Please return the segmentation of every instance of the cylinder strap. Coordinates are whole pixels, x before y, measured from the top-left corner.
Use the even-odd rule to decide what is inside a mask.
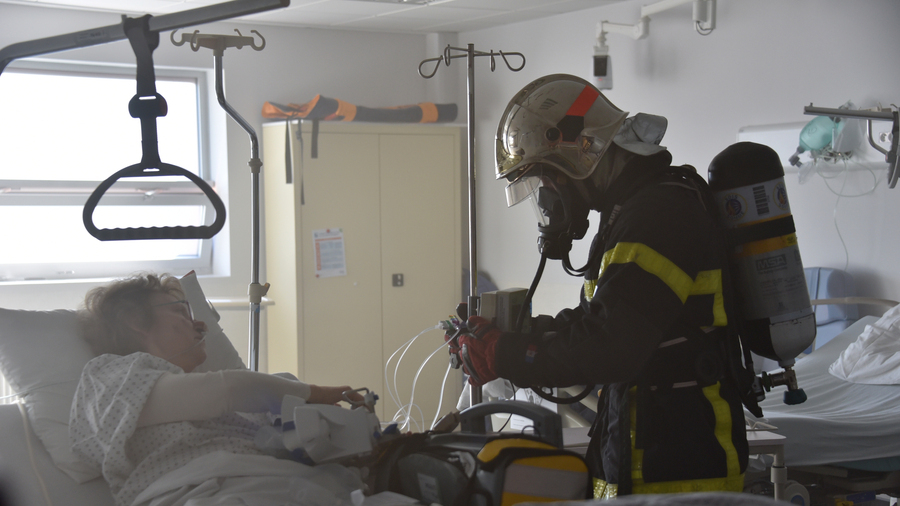
[[[777,219],[730,230],[735,245],[740,245],[780,236],[788,235],[794,233],[796,230],[792,215],[788,215]]]

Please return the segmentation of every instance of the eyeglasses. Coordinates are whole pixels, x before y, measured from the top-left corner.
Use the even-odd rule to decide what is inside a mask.
[[[193,318],[193,314],[191,309],[190,304],[187,300],[178,300],[165,303],[153,305],[152,307],[160,307],[172,305],[177,304],[182,304],[185,309],[186,309],[187,313],[186,313],[188,317]]]

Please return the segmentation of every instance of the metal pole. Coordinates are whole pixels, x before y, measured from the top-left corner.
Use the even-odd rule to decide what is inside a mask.
[[[248,163],[251,169],[251,278],[248,290],[250,308],[248,366],[253,371],[258,371],[260,322],[260,308],[262,298],[268,290],[268,285],[259,285],[259,250],[260,246],[259,217],[259,174],[263,163],[259,160],[259,145],[258,138],[254,129],[242,116],[227,103],[224,93],[223,58],[223,49],[214,52],[215,84],[217,99],[220,105],[249,135],[251,143],[251,158]]]
[[[475,84],[474,79],[474,44],[470,43],[467,46],[467,118],[468,140],[468,168],[469,230],[470,293],[468,297],[468,315],[477,315],[479,302],[477,287],[477,253],[476,218],[476,187],[475,154],[474,89]],[[471,386],[470,395],[471,405],[483,403],[482,387]]]
[[[479,300],[477,286],[477,273],[476,192],[475,147],[474,95],[474,62],[476,56],[491,56],[491,72],[495,67],[494,57],[500,55],[509,69],[516,72],[524,68],[525,58],[521,53],[505,53],[501,51],[496,54],[492,51],[488,53],[480,52],[476,54],[473,43],[469,43],[466,50],[467,66],[467,113],[468,147],[467,160],[468,172],[469,258],[470,292],[467,298],[467,315],[477,315],[479,308]],[[462,51],[462,48],[455,48],[447,45],[443,56],[420,61],[418,71],[422,77],[428,79],[434,76],[442,62],[449,66],[452,59],[462,57],[463,55],[451,55],[451,50]],[[481,387],[470,386],[470,401],[472,406],[482,403],[483,399]],[[507,59],[508,54],[516,55],[522,58],[522,64],[518,68],[511,66]],[[423,72],[423,65],[429,62],[436,62],[435,66],[431,73]]]

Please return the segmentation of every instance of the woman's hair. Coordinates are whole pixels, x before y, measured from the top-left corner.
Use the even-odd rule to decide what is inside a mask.
[[[167,274],[158,275],[146,273],[123,279],[90,290],[85,297],[83,310],[78,313],[84,339],[90,344],[96,355],[109,353],[123,355],[145,350],[141,336],[137,329],[150,329],[153,324],[153,314],[150,299],[153,294],[160,293],[172,295],[179,299],[184,298],[184,293],[177,278]]]

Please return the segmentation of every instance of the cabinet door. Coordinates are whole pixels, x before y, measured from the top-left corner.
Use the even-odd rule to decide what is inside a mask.
[[[429,428],[436,415],[448,359],[440,330],[425,332],[408,350],[398,352],[389,364],[387,360],[409,340],[449,316],[461,298],[460,140],[458,128],[343,124],[321,124],[316,144],[318,158],[311,158],[309,124],[303,124],[305,145],[302,161],[294,166],[294,181],[290,190],[284,183],[284,125],[273,124],[265,126],[267,275],[275,305],[269,308],[269,364],[277,364],[275,369],[296,372],[299,378],[315,384],[367,387],[380,396],[377,413],[382,421],[391,420],[401,407],[410,402],[416,383],[411,431]],[[340,228],[344,243],[346,276],[317,277],[313,231]],[[461,389],[461,374],[453,369],[446,382],[442,414],[454,408]],[[393,275],[402,275],[402,286],[395,286]],[[295,144],[295,160],[300,162],[299,144]],[[431,361],[419,371],[421,364],[433,354]],[[387,392],[396,390],[400,395],[395,399]]]
[[[323,385],[350,385],[356,387],[367,387],[377,392],[382,385],[382,271],[380,203],[379,136],[375,134],[320,131],[318,138],[318,158],[310,158],[310,148],[305,151],[302,169],[304,203],[299,209],[302,226],[303,245],[301,257],[303,286],[299,309],[302,315],[303,347],[300,351],[301,372],[306,381]],[[343,234],[346,276],[317,277],[313,231],[340,228]]]
[[[461,298],[460,249],[458,236],[459,208],[458,177],[458,140],[450,135],[408,134],[400,135],[384,134],[380,136],[381,198],[382,303],[384,317],[383,336],[385,361],[408,340],[452,314]],[[412,416],[419,424],[411,424],[411,430],[430,428],[438,406],[438,396],[449,358],[441,331],[431,331],[419,337],[406,353],[397,372],[397,389],[401,406],[413,400]],[[460,375],[454,369],[449,376],[441,410],[443,414],[454,408],[459,394]],[[382,399],[386,409],[394,413],[400,407],[392,400]],[[392,286],[393,274],[403,274],[403,286]],[[430,360],[419,374],[419,366],[433,354]],[[389,364],[389,379],[393,380],[393,362]]]

